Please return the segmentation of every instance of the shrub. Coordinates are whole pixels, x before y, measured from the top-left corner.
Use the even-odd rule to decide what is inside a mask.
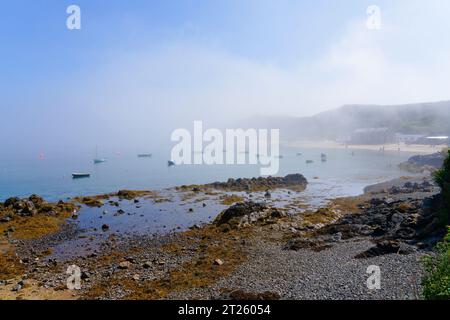
[[[437,253],[433,256],[428,256],[424,258],[424,263],[426,274],[422,281],[423,289],[423,297],[426,299],[435,300],[450,299],[450,228],[448,228],[448,232],[444,240],[437,245]]]
[[[442,200],[439,215],[442,224],[447,226],[450,222],[450,150],[449,150],[446,157],[442,168],[434,172],[434,179],[441,189],[441,196]]]

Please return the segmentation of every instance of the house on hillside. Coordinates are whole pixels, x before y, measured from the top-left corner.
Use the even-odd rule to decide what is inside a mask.
[[[380,145],[395,142],[395,135],[392,131],[385,127],[379,128],[363,128],[354,130],[350,137],[349,144],[361,144]]]

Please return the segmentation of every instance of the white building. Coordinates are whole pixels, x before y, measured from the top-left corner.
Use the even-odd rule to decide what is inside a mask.
[[[425,135],[413,134],[408,134],[396,133],[395,136],[396,142],[398,143],[413,144],[418,142],[425,137]]]

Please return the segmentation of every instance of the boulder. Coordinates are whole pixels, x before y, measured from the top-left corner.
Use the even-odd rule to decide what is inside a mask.
[[[379,242],[373,247],[355,256],[355,258],[361,259],[362,258],[368,258],[388,254],[398,254],[405,255],[413,253],[417,250],[412,246],[402,242],[393,240],[383,241]]]
[[[286,215],[280,210],[261,203],[256,203],[252,201],[248,201],[239,203],[233,205],[219,214],[217,218],[214,220],[214,224],[218,226],[226,225],[232,228],[238,228],[243,227],[260,222],[268,222],[272,219],[276,219]]]

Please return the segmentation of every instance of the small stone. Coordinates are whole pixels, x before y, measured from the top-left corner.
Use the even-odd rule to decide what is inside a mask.
[[[144,261],[143,267],[146,269],[148,269],[152,267],[152,263],[150,261],[146,261],[145,263]]]
[[[109,230],[109,225],[105,224],[102,225],[102,230],[105,232]]]
[[[131,262],[127,261],[123,261],[119,263],[119,269],[127,269],[131,267]]]
[[[225,263],[220,259],[216,259],[215,261],[214,259],[214,265],[221,266]]]
[[[1,223],[6,223],[11,221],[12,219],[11,217],[7,216],[6,217],[2,217],[0,220]]]
[[[140,279],[140,278],[139,274],[135,274],[135,276],[134,274],[132,278],[134,279],[132,280],[139,281]]]
[[[17,292],[21,290],[23,288],[24,284],[23,280],[22,282],[21,280],[19,283],[15,285],[12,289],[13,292]]]

